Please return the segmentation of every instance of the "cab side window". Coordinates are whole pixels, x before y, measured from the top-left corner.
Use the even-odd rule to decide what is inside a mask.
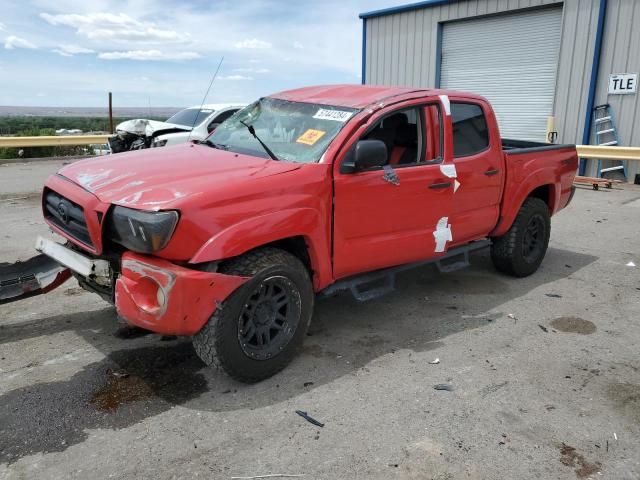
[[[487,124],[483,110],[479,105],[469,103],[451,102],[451,113],[453,132],[453,137],[454,157],[461,157],[473,155],[486,149],[489,145],[489,137]]]
[[[387,164],[393,166],[398,166],[419,163],[422,157],[421,153],[423,142],[423,138],[421,126],[421,117],[419,109],[412,107],[395,112],[381,119],[362,139],[380,140],[387,146]]]

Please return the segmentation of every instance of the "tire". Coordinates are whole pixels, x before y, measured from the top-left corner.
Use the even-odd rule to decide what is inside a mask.
[[[538,269],[547,251],[550,234],[550,216],[547,204],[539,198],[529,197],[524,202],[511,227],[503,236],[494,238],[491,249],[491,258],[496,269],[504,273],[517,277],[525,277],[530,275]]]
[[[221,264],[219,269],[221,273],[253,277],[220,304],[207,323],[193,338],[193,345],[198,356],[208,365],[223,371],[232,378],[245,383],[255,383],[272,376],[288,365],[301,345],[311,320],[314,304],[314,293],[309,273],[301,261],[287,252],[273,247],[266,247],[252,251]]]

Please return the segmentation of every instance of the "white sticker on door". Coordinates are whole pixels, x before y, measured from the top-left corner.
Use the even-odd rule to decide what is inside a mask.
[[[446,245],[447,241],[451,241],[452,239],[451,225],[448,224],[448,217],[443,217],[437,222],[436,229],[433,233],[436,243],[435,248],[435,252],[444,252]]]
[[[455,165],[451,164],[441,164],[440,167],[441,173],[449,178],[455,178],[457,177],[457,173]]]
[[[336,110],[322,109],[321,107],[312,118],[323,120],[328,120],[337,121],[342,123],[349,119],[353,114],[353,112]]]
[[[451,114],[451,109],[449,97],[446,95],[439,95],[439,97],[441,101],[445,111],[445,115],[450,116]]]

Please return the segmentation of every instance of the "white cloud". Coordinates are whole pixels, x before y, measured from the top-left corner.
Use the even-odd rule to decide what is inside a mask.
[[[227,76],[219,76],[218,78],[222,80],[253,80],[253,77],[240,75],[229,75]]]
[[[158,28],[155,23],[141,22],[123,13],[117,14],[108,13],[78,14],[60,14],[54,15],[42,12],[39,16],[53,26],[68,26],[76,29],[76,33],[97,41],[155,43],[170,43],[183,42],[189,39],[189,34],[182,34],[172,30]]]
[[[235,44],[235,47],[239,49],[268,49],[272,47],[272,44],[268,42],[254,38],[252,39],[246,39]]]
[[[294,41],[293,44],[293,48],[296,49],[300,49],[298,50],[304,49],[304,45],[300,42],[298,41]]]
[[[263,74],[270,73],[270,70],[266,68],[237,68],[233,69],[234,72],[251,73]]]
[[[1,22],[0,23],[0,31],[5,30],[5,24]]]
[[[30,49],[34,49],[37,47],[32,43],[25,39],[13,35],[9,36],[5,39],[4,48],[6,49],[23,48]]]
[[[76,54],[85,54],[94,53],[94,50],[82,47],[75,45],[68,44],[64,45],[60,45],[58,48],[52,50],[52,52],[57,53],[62,56],[66,56],[68,57],[72,56]]]
[[[121,51],[103,52],[98,54],[98,58],[108,60],[116,60],[125,59],[143,61],[178,60],[187,60],[200,58],[202,56],[195,52],[164,53],[158,50],[135,50],[131,51]]]

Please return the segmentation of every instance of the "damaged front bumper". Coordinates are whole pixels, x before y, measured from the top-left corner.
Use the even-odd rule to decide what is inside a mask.
[[[204,271],[183,267],[159,258],[126,252],[122,255],[119,272],[114,271],[110,261],[89,257],[51,240],[38,237],[35,249],[43,253],[27,261],[6,266],[0,265],[0,303],[5,303],[48,292],[63,283],[73,274],[83,286],[97,293],[96,286],[115,294],[115,305],[119,315],[129,323],[157,333],[176,335],[193,335],[201,329],[221,302],[249,279],[244,277]]]
[[[9,264],[0,264],[0,304],[12,302],[51,291],[71,277],[71,273],[69,269],[63,266],[45,254],[40,254],[26,261]]]
[[[206,323],[219,304],[235,290],[248,280],[248,278],[203,271],[182,267],[162,259],[127,252],[122,256],[121,273],[115,284],[115,301],[118,312],[128,323],[159,333],[177,335],[192,335],[198,332]]]

